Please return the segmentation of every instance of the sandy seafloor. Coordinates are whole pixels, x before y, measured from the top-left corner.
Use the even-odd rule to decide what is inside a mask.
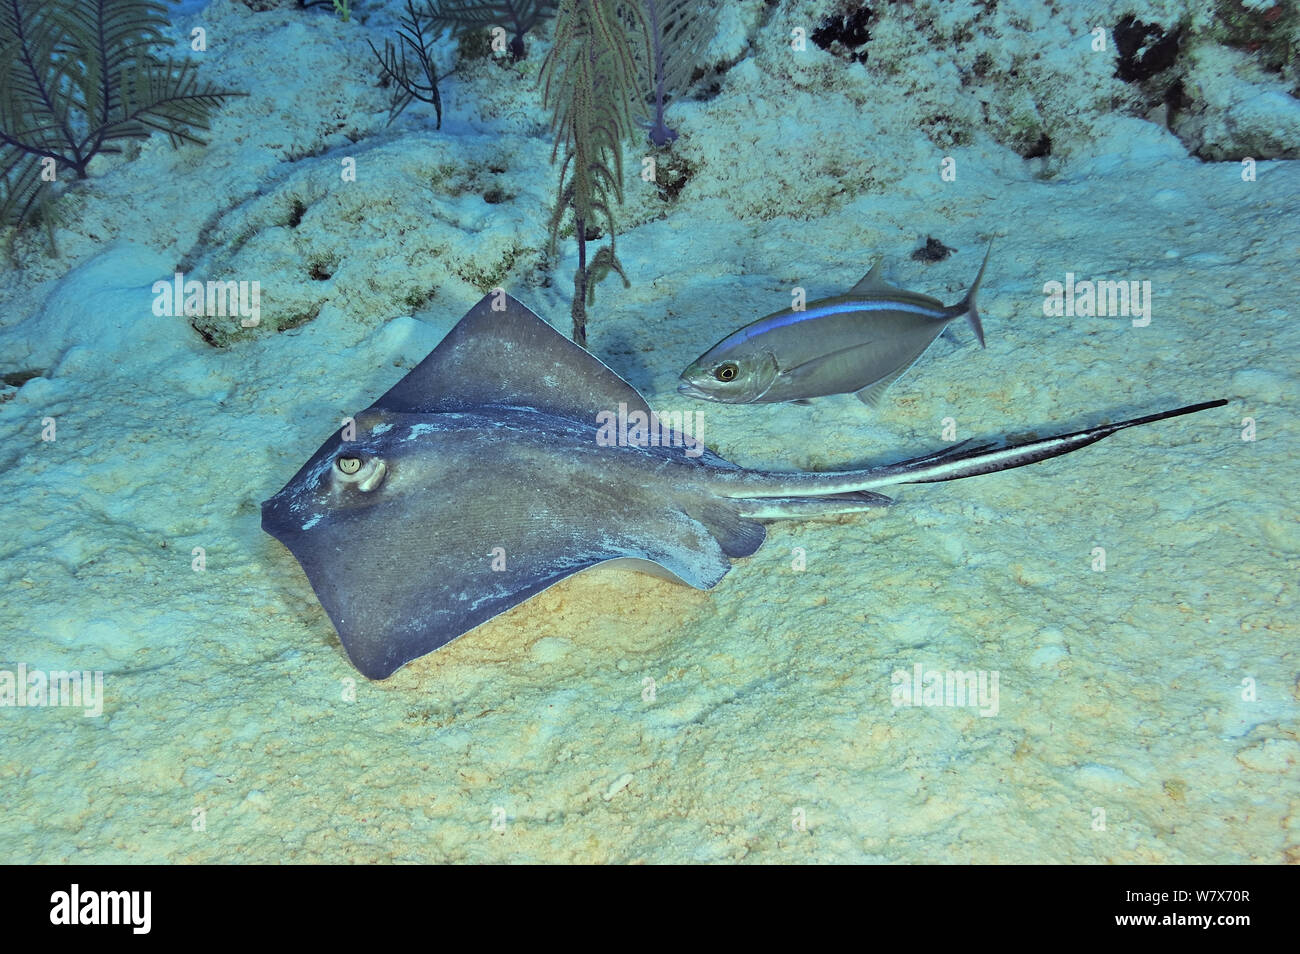
[[[941,447],[944,417],[966,438],[1078,425],[1224,396],[1226,408],[1124,433],[1066,458],[980,479],[898,488],[895,508],[823,521],[773,524],[767,545],[709,593],[606,567],[576,576],[378,684],[358,677],[292,556],[259,528],[259,509],[347,415],[366,406],[418,361],[486,290],[499,283],[566,332],[574,244],[554,263],[543,258],[555,169],[534,79],[551,34],[542,28],[520,67],[473,62],[446,83],[443,130],[418,103],[390,127],[365,40],[389,35],[393,18],[377,3],[358,3],[355,20],[216,0],[177,15],[177,34],[207,28],[206,78],[250,93],[214,114],[211,145],[173,150],[159,137],[93,165],[93,178],[61,199],[55,258],[38,228],[15,238],[0,291],[2,370],[40,375],[0,394],[2,664],[105,671],[104,715],[54,708],[0,708],[0,861],[1285,862],[1300,858],[1297,612],[1296,262],[1300,252],[1297,102],[1242,49],[1189,41],[1180,61],[1204,127],[1177,136],[1114,75],[1115,51],[1092,52],[1088,30],[1129,13],[1208,36],[1210,12],[1180,3],[902,4],[882,9],[863,65],[815,48],[796,55],[784,44],[793,25],[812,29],[834,3],[728,4],[695,97],[672,108],[682,134],[668,163],[690,175],[672,201],[634,178],[640,152],[630,155],[619,250],[633,284],[603,283],[591,316],[591,349],[663,410],[706,410],[706,441],[738,464],[781,470],[886,462]],[[989,347],[956,325],[873,413],[849,395],[802,406],[696,406],[675,395],[677,372],[727,331],[787,304],[795,283],[817,298],[849,288],[880,253],[895,283],[956,302],[991,238],[995,249],[980,298]],[[150,285],[180,267],[191,277],[261,281],[263,328],[214,349],[183,318],[153,317]],[[1066,275],[1151,281],[1153,318],[1043,316],[1042,285]],[[891,705],[891,672],[914,667],[999,672],[999,711]],[[930,234],[958,251],[936,265],[907,257]],[[1026,160],[1024,138],[1047,133],[1052,154]],[[339,182],[344,156],[358,159],[358,182]],[[1259,155],[1256,181],[1241,178],[1246,149]],[[957,161],[956,181],[939,179],[944,155]]]

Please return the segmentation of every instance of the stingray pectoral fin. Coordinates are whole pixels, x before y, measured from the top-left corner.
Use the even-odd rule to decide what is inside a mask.
[[[729,556],[747,556],[761,545],[765,528],[718,501],[704,507],[698,517],[670,508],[636,510],[605,522],[569,508],[546,516],[462,501],[454,502],[463,521],[456,525],[448,515],[453,502],[428,495],[426,512],[412,511],[412,501],[396,500],[354,513],[342,509],[303,528],[283,519],[280,510],[264,511],[264,526],[294,554],[335,627],[350,661],[369,679],[385,679],[406,663],[431,652],[573,574],[604,562],[629,558],[658,564],[675,578],[699,589],[711,589],[731,568]]]
[[[630,410],[651,413],[643,397],[627,382],[582,347],[577,346],[512,296],[491,292],[478,302],[421,362],[375,402],[374,407],[392,412],[429,413],[497,405],[543,408],[551,415],[587,423],[600,411],[626,404]]]
[[[630,570],[660,579],[679,584],[691,585],[689,583],[662,565],[654,561],[641,558],[629,557],[622,557],[606,562],[601,566],[622,570]]]
[[[438,648],[569,576],[609,558],[605,554],[557,553],[551,561],[531,560],[528,565],[512,566],[509,552],[496,561],[488,547],[469,547],[441,555],[404,548],[399,543],[385,554],[366,546],[358,547],[350,534],[341,545],[332,545],[328,535],[304,539],[281,538],[298,560],[320,602],[333,623],[348,658],[369,679],[385,679],[403,665]]]

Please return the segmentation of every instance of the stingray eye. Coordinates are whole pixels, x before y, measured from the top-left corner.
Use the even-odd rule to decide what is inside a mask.
[[[355,486],[356,489],[367,493],[377,488],[384,481],[387,470],[386,463],[377,457],[361,458],[349,456],[340,456],[335,463],[337,481],[343,484]]]
[[[715,375],[716,379],[722,382],[730,382],[736,378],[739,369],[737,364],[733,362],[727,362],[720,365],[715,371]]]

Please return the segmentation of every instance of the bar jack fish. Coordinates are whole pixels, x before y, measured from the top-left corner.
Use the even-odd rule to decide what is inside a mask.
[[[728,335],[683,370],[678,392],[694,398],[724,403],[809,403],[812,398],[851,392],[872,409],[878,406],[886,390],[918,360],[943,330],[953,321],[964,316],[970,323],[982,348],[985,339],[975,300],[988,261],[988,252],[964,299],[948,307],[935,298],[889,285],[881,275],[881,260],[846,294],[817,300],[798,310],[791,308],[768,315]]]

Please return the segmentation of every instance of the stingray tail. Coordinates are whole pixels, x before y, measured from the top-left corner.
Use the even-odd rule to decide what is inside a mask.
[[[967,440],[935,453],[869,470],[835,473],[742,475],[724,494],[744,499],[743,508],[757,517],[764,503],[773,502],[774,516],[800,516],[861,510],[889,502],[873,491],[896,484],[949,481],[1012,469],[1066,454],[1101,440],[1118,431],[1227,405],[1227,400],[1215,400],[1051,437],[1016,441],[973,443]],[[801,500],[811,508],[802,511],[794,504]]]
[[[811,497],[770,497],[738,501],[737,511],[741,516],[753,519],[804,519],[862,511],[890,505],[894,502],[890,497],[869,491],[858,491],[839,494]]]

